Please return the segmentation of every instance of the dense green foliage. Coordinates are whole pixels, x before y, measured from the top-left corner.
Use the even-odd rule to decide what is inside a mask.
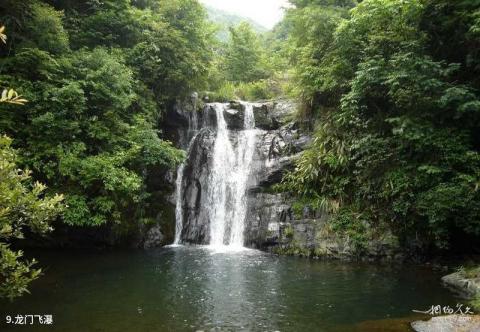
[[[298,6],[288,12],[287,18],[291,23],[289,46],[295,70],[296,90],[304,105],[302,116],[316,118],[318,124],[314,142],[298,162],[296,169],[285,178],[284,187],[298,193],[303,202],[332,209],[336,221],[349,229],[365,220],[379,227],[387,225],[406,243],[416,243],[415,239],[421,239],[420,243],[446,248],[455,244],[455,236],[470,236],[477,239],[480,234],[480,123],[479,76],[480,26],[478,1],[414,0],[405,1],[385,0],[366,0],[356,5],[351,1],[291,1]]]
[[[214,100],[225,101],[236,99],[250,100],[269,99],[281,94],[282,92],[275,74],[275,70],[278,66],[271,56],[269,44],[266,38],[266,34],[260,34],[247,22],[242,22],[237,25],[229,27],[229,38],[226,43],[218,42],[216,50],[216,54],[210,75],[210,83],[209,87],[213,92],[208,95]]]
[[[69,225],[100,225],[108,222],[123,224],[143,218],[149,201],[144,180],[151,167],[167,169],[175,167],[182,159],[183,153],[160,138],[158,127],[161,115],[169,103],[191,92],[194,87],[201,87],[207,72],[211,55],[209,44],[213,31],[207,22],[203,8],[195,0],[161,1],[52,1],[48,4],[41,1],[4,1],[1,6],[0,19],[9,29],[8,56],[0,60],[2,86],[14,85],[31,103],[21,112],[13,107],[3,107],[0,119],[0,131],[14,137],[14,146],[19,149],[22,164],[33,170],[36,177],[47,183],[52,191],[63,193],[68,207],[62,220]]]
[[[260,42],[256,33],[248,23],[243,22],[236,27],[230,27],[230,38],[225,51],[225,55],[224,64],[226,72],[227,80],[233,82],[252,82],[266,77],[269,75],[265,72],[264,55],[260,46]]]
[[[406,244],[423,247],[450,248],[458,237],[467,236],[478,240],[480,235],[480,1],[414,0],[290,0],[294,6],[272,31],[261,34],[245,22],[229,27],[229,41],[214,40],[216,29],[207,19],[207,13],[196,0],[24,0],[7,0],[0,2],[0,21],[8,30],[0,29],[0,40],[8,43],[0,52],[0,112],[0,294],[12,298],[25,292],[27,284],[38,275],[29,262],[21,262],[22,253],[10,250],[8,242],[23,236],[25,229],[42,234],[51,229],[48,222],[58,216],[59,225],[81,227],[109,225],[120,232],[156,218],[150,208],[157,198],[147,185],[149,174],[167,173],[183,160],[183,152],[173,147],[160,130],[165,109],[195,90],[206,90],[212,100],[247,99],[268,99],[284,94],[294,94],[303,104],[298,118],[316,124],[314,141],[283,181],[282,189],[297,193],[299,210],[306,204],[331,210],[333,231],[344,233],[360,245],[368,242],[367,230],[388,228]]]
[[[44,234],[50,230],[49,222],[63,209],[61,202],[63,198],[60,194],[52,197],[44,197],[45,186],[37,182],[29,186],[30,172],[17,169],[16,163],[18,158],[16,153],[11,147],[11,139],[5,136],[0,136],[0,297],[7,297],[11,299],[21,295],[26,292],[28,283],[39,275],[40,270],[31,268],[35,261],[25,262],[19,260],[22,256],[22,252],[9,249],[8,241],[23,238],[24,229],[28,227],[30,231],[40,234]]]
[[[0,296],[12,299],[28,292],[27,285],[39,276],[41,270],[32,268],[36,261],[21,261],[23,255],[22,251],[14,251],[9,248],[9,242],[14,239],[22,239],[24,235],[24,229],[28,227],[31,232],[39,234],[44,234],[51,230],[49,222],[58,215],[63,208],[62,202],[63,196],[57,194],[52,197],[43,197],[46,187],[37,181],[32,187],[28,183],[31,172],[17,169],[17,154],[11,147],[11,139],[3,134],[0,138]],[[13,89],[4,89],[1,95],[0,104],[24,105],[27,101]],[[0,40],[5,44],[7,40],[4,26],[0,26]]]
[[[184,153],[162,138],[160,128],[162,115],[168,106],[197,88],[203,88],[212,56],[211,41],[214,30],[206,20],[206,13],[196,0],[149,1],[111,0],[102,1],[38,0],[7,0],[0,3],[0,22],[6,26],[7,40],[4,28],[0,30],[1,40],[7,42],[6,47],[0,50],[0,85],[2,92],[0,107],[0,262],[0,295],[12,298],[25,293],[27,285],[41,272],[31,268],[32,262],[21,261],[22,253],[10,250],[8,243],[15,238],[22,238],[24,229],[42,234],[51,229],[47,222],[62,211],[59,221],[65,225],[87,227],[112,224],[120,233],[154,218],[148,208],[153,199],[147,185],[149,172],[166,172],[182,161]],[[48,189],[38,181],[31,185],[30,176],[48,185]],[[66,208],[61,210],[60,195],[64,196]],[[18,171],[17,167],[34,171]]]

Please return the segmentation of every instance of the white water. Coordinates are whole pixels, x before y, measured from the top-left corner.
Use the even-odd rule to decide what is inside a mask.
[[[209,222],[210,240],[209,247],[219,251],[241,250],[244,245],[244,236],[247,207],[247,187],[255,148],[256,138],[255,122],[252,104],[244,104],[245,109],[244,122],[244,130],[233,132],[229,131],[224,116],[226,104],[212,104],[217,119],[216,136],[211,163],[211,170],[206,183],[201,186],[206,190],[202,208]],[[183,172],[183,165],[178,168],[177,180],[176,215],[176,231],[174,244],[180,244],[183,224],[182,202],[183,194],[182,190]],[[193,126],[189,126],[189,130],[198,130],[195,118]]]
[[[207,203],[205,207],[210,223],[210,245],[215,246],[221,246],[225,244],[225,236],[227,212],[226,209],[228,191],[227,178],[230,177],[229,171],[235,157],[233,149],[229,138],[227,126],[223,115],[224,107],[222,104],[214,104],[217,120],[217,130],[212,163],[212,171],[209,176],[207,196]]]
[[[243,246],[244,242],[244,237],[245,223],[247,208],[247,186],[250,173],[255,145],[256,135],[254,113],[252,104],[246,104],[245,108],[244,126],[245,130],[241,131],[238,138],[237,150],[235,154],[235,163],[233,166],[233,173],[231,179],[233,182],[233,188],[235,188],[233,199],[233,206],[232,225],[230,237],[230,245],[237,246]]]
[[[205,207],[210,221],[210,246],[219,247],[227,245],[233,247],[244,247],[244,235],[247,204],[246,194],[248,179],[250,172],[255,143],[256,133],[254,129],[255,125],[253,110],[253,105],[245,104],[244,130],[238,132],[236,146],[232,145],[224,116],[224,104],[214,104],[217,118],[217,130],[212,163],[212,171],[209,177],[208,189],[208,203]]]
[[[176,221],[175,234],[174,245],[180,244],[181,234],[183,227],[183,221],[182,204],[183,194],[182,187],[184,168],[184,162],[178,168],[177,172],[176,185],[176,200],[175,215]]]

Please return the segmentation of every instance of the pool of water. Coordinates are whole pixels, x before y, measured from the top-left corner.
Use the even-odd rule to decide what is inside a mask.
[[[178,247],[147,251],[41,253],[36,255],[44,269],[44,275],[31,286],[31,294],[12,302],[0,302],[1,321],[0,331],[36,330],[40,331],[263,331],[409,331],[407,321],[413,320],[412,309],[424,310],[433,304],[454,305],[459,301],[439,283],[440,275],[425,267],[413,266],[385,266],[321,261],[288,257],[279,257],[253,250],[231,252],[214,250],[204,247]],[[4,324],[6,314],[53,314],[54,325],[46,327],[38,325],[20,328]]]

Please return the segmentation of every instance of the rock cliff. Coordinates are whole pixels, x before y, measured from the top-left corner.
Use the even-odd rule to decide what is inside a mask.
[[[358,258],[359,250],[348,236],[339,235],[331,230],[328,213],[306,207],[299,213],[294,213],[295,198],[288,194],[275,192],[274,185],[280,182],[285,172],[293,168],[295,160],[309,144],[311,140],[311,132],[302,128],[312,127],[295,121],[296,103],[286,100],[253,103],[256,132],[255,149],[248,183],[247,208],[244,237],[244,242],[246,246],[283,254],[289,254],[347,259]],[[196,102],[185,105],[180,104],[170,111],[167,117],[167,134],[181,147],[189,151],[189,156],[185,164],[181,189],[181,197],[183,228],[181,235],[182,242],[193,244],[209,244],[209,220],[202,205],[206,203],[202,195],[202,184],[205,184],[211,171],[212,157],[215,139],[216,118],[212,104],[202,105]],[[362,249],[362,259],[372,260],[401,258],[396,239],[392,234],[385,232],[369,241],[368,246]],[[231,101],[225,108],[223,117],[230,132],[230,141],[235,142],[235,134],[243,129],[245,106],[242,102]]]

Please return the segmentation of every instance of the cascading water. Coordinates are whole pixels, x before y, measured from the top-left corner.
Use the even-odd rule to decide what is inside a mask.
[[[175,218],[176,219],[175,232],[174,245],[180,244],[181,240],[181,234],[183,226],[182,200],[183,194],[182,187],[185,164],[186,163],[182,163],[177,169],[176,188],[175,193],[176,197]],[[188,130],[186,134],[186,141],[189,142],[187,148],[187,157],[190,152],[191,146],[198,132],[198,118],[196,110],[196,106],[197,102],[195,98],[194,103],[194,109],[189,117],[188,126]]]
[[[216,113],[217,123],[217,130],[214,148],[212,164],[212,171],[209,177],[207,193],[207,199],[204,208],[210,222],[210,245],[215,246],[222,246],[225,242],[225,238],[227,211],[227,204],[229,201],[226,195],[231,195],[230,189],[228,185],[228,179],[232,174],[228,173],[232,171],[231,166],[235,158],[233,148],[229,138],[229,134],[223,113],[225,107],[221,104],[213,104]]]
[[[208,164],[198,165],[208,171],[208,175],[198,183],[201,198],[200,211],[193,220],[188,218],[184,221],[183,200],[185,194],[188,201],[192,201],[182,190],[182,183],[184,175],[184,170],[183,166],[178,169],[177,184],[176,229],[175,244],[181,243],[182,231],[183,227],[189,227],[195,229],[205,221],[208,225],[208,233],[202,243],[207,243],[214,247],[228,246],[234,248],[243,247],[244,241],[245,222],[247,209],[247,190],[256,141],[256,135],[253,105],[245,103],[241,106],[244,110],[243,129],[237,131],[229,130],[224,114],[227,110],[227,104],[216,103],[207,105],[207,109],[215,112],[216,120],[215,137],[212,149],[208,156]],[[203,114],[204,120],[208,114]]]
[[[247,209],[247,186],[251,169],[256,137],[255,122],[252,104],[245,104],[244,130],[240,132],[237,145],[237,149],[233,166],[233,173],[229,178],[233,189],[233,206],[231,218],[232,223],[231,228],[230,240],[229,244],[235,246],[243,246],[244,240],[245,221]]]
[[[184,169],[185,165],[182,163],[178,168],[177,172],[176,185],[176,200],[175,215],[176,221],[175,232],[174,245],[178,245],[180,242],[181,233],[183,226],[183,220],[182,205],[181,203],[183,194],[182,191],[182,186]]]

